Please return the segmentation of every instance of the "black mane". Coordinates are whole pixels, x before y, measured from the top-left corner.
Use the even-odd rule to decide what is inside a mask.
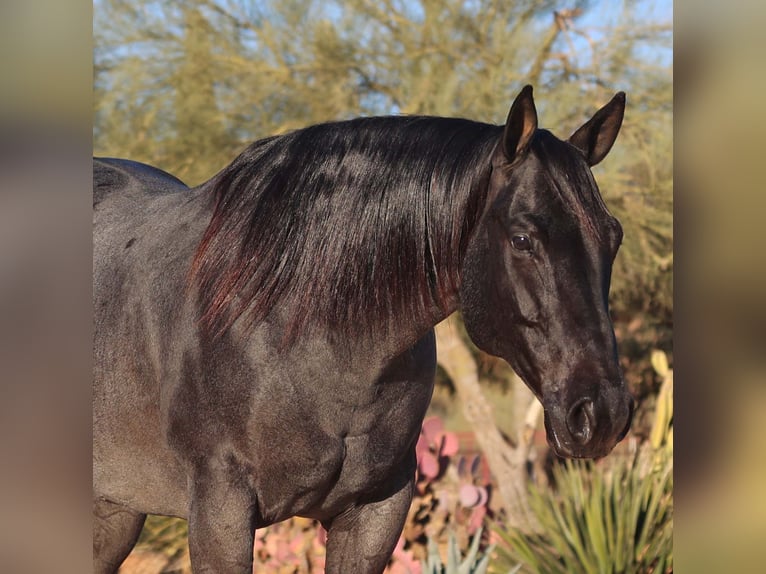
[[[403,316],[416,320],[435,308],[444,308],[448,294],[456,291],[459,265],[471,231],[485,208],[491,154],[503,128],[466,120],[416,116],[366,118],[323,124],[254,142],[232,163],[206,183],[215,211],[195,256],[191,275],[199,288],[204,324],[218,334],[244,314],[251,323],[261,320],[277,309],[287,318],[286,335],[293,336],[306,327],[319,324],[347,331],[365,331]]]

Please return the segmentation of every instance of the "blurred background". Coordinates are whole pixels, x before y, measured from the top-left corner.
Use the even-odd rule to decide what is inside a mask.
[[[609,461],[631,460],[662,425],[657,404],[673,405],[660,394],[676,369],[682,374],[668,431],[680,419],[681,431],[676,434],[672,561],[683,572],[759,572],[766,556],[766,497],[763,490],[766,399],[764,354],[763,171],[760,149],[766,121],[763,104],[764,8],[757,2],[583,2],[277,2],[59,2],[33,0],[2,3],[0,15],[0,145],[0,306],[1,421],[4,470],[0,479],[0,562],[18,572],[79,571],[90,569],[89,443],[90,405],[90,152],[152,162],[193,184],[210,177],[251,140],[323,120],[382,113],[431,113],[502,123],[511,100],[523,84],[532,81],[542,124],[564,138],[618,89],[629,94],[625,125],[612,154],[594,171],[607,204],[627,228],[612,285],[612,304],[626,376],[643,408],[632,435]],[[483,488],[485,458],[469,478],[465,464],[481,446],[463,434],[476,425],[463,412],[449,365],[473,363],[480,393],[467,396],[485,398],[504,442],[533,467],[524,476],[532,488],[548,494],[557,477],[537,463],[546,456],[529,428],[535,413],[513,399],[518,384],[504,366],[476,352],[463,337],[458,317],[439,329],[443,348],[458,349],[443,358],[430,433],[420,450],[449,460],[444,473],[424,486],[424,493],[449,475]],[[609,490],[592,467],[558,478],[559,494],[589,476],[588,492]],[[464,510],[469,523],[484,500],[480,490],[465,489]],[[511,532],[495,485],[485,516],[497,513],[503,532]],[[493,535],[493,564],[499,563],[500,534],[483,518],[482,550]],[[682,257],[682,272],[674,283],[673,244]],[[654,443],[672,447],[672,433],[657,431]],[[527,494],[527,506],[544,517],[539,500]],[[292,524],[288,528],[307,533],[312,525]],[[321,537],[310,545],[321,556]]]

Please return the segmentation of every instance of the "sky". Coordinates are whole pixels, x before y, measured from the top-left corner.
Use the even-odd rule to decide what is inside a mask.
[[[673,23],[673,2],[669,0],[625,0],[621,1],[615,0],[598,0],[593,2],[592,8],[576,21],[579,27],[587,28],[595,33],[602,29],[613,26],[618,21],[623,2],[628,2],[637,7],[637,12],[642,22]],[[672,49],[663,49],[656,46],[648,46],[643,49],[648,59],[658,58],[658,63],[665,65],[672,63]]]

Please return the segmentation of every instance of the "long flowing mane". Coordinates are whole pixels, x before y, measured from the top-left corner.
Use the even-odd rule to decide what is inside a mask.
[[[320,325],[345,332],[369,331],[373,324],[384,326],[401,317],[416,319],[446,304],[446,298],[457,289],[459,263],[467,246],[469,235],[485,208],[491,154],[503,128],[466,120],[415,116],[366,118],[319,125],[255,142],[205,185],[214,204],[213,215],[193,260],[192,277],[199,289],[204,326],[220,334],[242,314],[253,324],[278,311],[291,337],[310,325]]]

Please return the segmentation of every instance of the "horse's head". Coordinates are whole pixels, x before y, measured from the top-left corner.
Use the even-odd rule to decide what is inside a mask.
[[[606,455],[625,435],[632,419],[633,401],[625,386],[618,363],[615,336],[607,307],[612,264],[623,236],[620,224],[605,208],[590,168],[602,160],[613,145],[622,122],[625,103],[624,93],[618,94],[565,142],[538,128],[531,87],[527,86],[514,101],[502,136],[493,155],[488,208],[469,244],[462,268],[461,307],[468,332],[480,349],[505,358],[543,403],[548,441],[560,456],[590,458]]]

